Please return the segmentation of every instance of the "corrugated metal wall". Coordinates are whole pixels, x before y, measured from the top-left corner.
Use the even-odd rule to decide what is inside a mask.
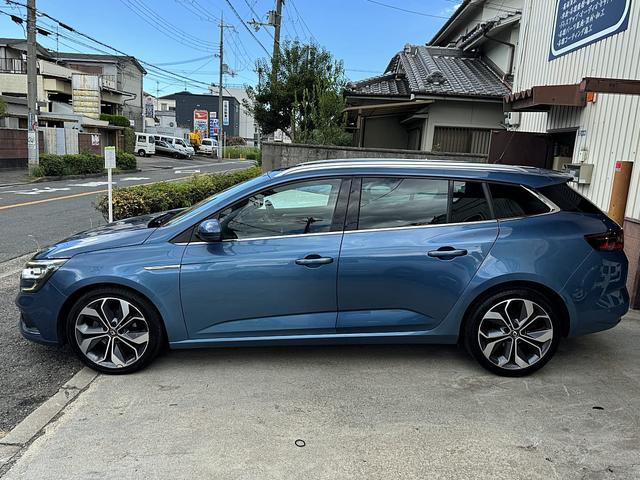
[[[517,61],[513,91],[521,91],[536,85],[577,84],[585,77],[640,79],[640,1],[632,2],[628,30],[551,61],[549,57],[556,0],[526,0],[522,17],[519,57]],[[545,132],[556,129],[575,127],[583,131],[577,138],[574,153],[574,163],[580,150],[586,148],[588,152],[588,162],[596,164],[591,185],[579,187],[581,191],[600,207],[607,210],[609,203],[615,160],[636,160],[640,158],[640,97],[628,95],[599,94],[595,103],[589,104],[584,108],[554,108],[548,113],[522,113],[519,131]],[[640,163],[634,167],[626,216],[640,220]]]

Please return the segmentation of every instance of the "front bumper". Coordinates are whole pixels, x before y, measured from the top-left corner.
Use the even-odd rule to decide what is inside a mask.
[[[58,323],[59,314],[63,306],[66,299],[53,285],[49,280],[37,293],[19,293],[15,302],[20,311],[19,328],[22,335],[29,340],[39,343],[50,345],[61,345],[64,341],[63,329],[60,329]]]

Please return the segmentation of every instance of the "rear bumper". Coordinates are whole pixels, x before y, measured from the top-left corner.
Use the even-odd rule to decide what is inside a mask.
[[[562,292],[569,310],[571,321],[569,336],[579,336],[609,329],[617,325],[629,309],[629,295],[626,285],[628,262],[623,252],[597,252],[593,251],[585,260],[567,282]]]

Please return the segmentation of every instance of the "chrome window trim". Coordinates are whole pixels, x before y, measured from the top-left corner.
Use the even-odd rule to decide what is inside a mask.
[[[187,242],[179,242],[174,245],[188,246],[192,245],[213,244],[219,243],[238,242],[255,241],[277,239],[291,238],[302,237],[319,236],[328,235],[340,235],[344,233],[344,231],[334,231],[332,232],[322,232],[302,234],[284,235],[271,236],[257,237],[246,238],[240,239],[230,239],[222,240],[219,242],[205,242],[201,241]]]
[[[145,269],[143,270],[152,271],[166,270],[175,269],[180,269],[181,265],[179,264],[174,264],[170,265],[151,266],[147,266],[143,267]]]
[[[432,228],[437,227],[445,227],[456,226],[485,224],[496,223],[499,221],[496,219],[490,219],[492,220],[487,220],[471,222],[462,222],[448,223],[436,224],[413,226],[391,227],[385,227],[368,229],[352,230],[343,232],[346,234],[350,234],[366,232],[387,231],[409,230],[422,229]]]

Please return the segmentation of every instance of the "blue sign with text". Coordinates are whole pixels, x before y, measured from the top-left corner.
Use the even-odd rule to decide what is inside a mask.
[[[552,60],[627,29],[630,15],[631,0],[557,0],[553,34],[549,60]]]

